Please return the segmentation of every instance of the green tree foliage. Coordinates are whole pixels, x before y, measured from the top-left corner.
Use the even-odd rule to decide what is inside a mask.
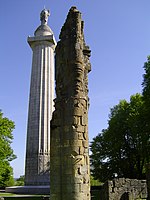
[[[143,93],[144,99],[146,102],[149,109],[150,105],[150,100],[149,102],[150,96],[150,56],[148,56],[147,62],[145,62],[144,66],[145,74],[143,76],[143,84],[142,82],[143,89]]]
[[[103,182],[107,180],[113,178],[115,173],[120,177],[135,178],[145,178],[145,165],[147,161],[150,157],[150,148],[148,144],[149,136],[145,131],[145,127],[146,123],[143,115],[145,111],[144,103],[142,95],[138,94],[131,96],[129,103],[125,100],[120,101],[120,103],[112,108],[110,114],[108,124],[108,128],[102,131],[102,133],[95,137],[91,145],[91,149],[92,153],[91,157],[92,171],[94,178],[98,179]]]
[[[14,183],[13,178],[13,171],[11,166],[10,165],[10,161],[11,161],[16,158],[11,147],[11,145],[13,137],[12,132],[15,127],[14,122],[13,122],[7,118],[3,117],[3,114],[0,110],[0,187],[4,187],[12,185]]]
[[[93,176],[91,174],[90,179],[90,185],[93,186],[98,186],[102,185],[101,181],[100,183],[99,180],[95,180]]]
[[[143,84],[142,82],[143,90],[143,96],[145,108],[144,113],[145,111],[144,115],[145,113],[145,134],[149,135],[148,145],[150,145],[150,134],[149,136],[150,132],[149,134],[150,130],[150,56],[148,56],[147,62],[145,62],[144,66],[145,74],[143,76]],[[150,163],[150,160],[147,160],[147,163]]]
[[[23,186],[24,184],[24,182],[25,176],[23,175],[21,176],[16,180],[15,185],[18,186]]]

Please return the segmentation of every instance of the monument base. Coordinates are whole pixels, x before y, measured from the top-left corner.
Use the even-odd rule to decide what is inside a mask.
[[[12,187],[6,187],[5,192],[7,193],[22,194],[34,194],[49,195],[50,193],[50,186],[14,186]]]

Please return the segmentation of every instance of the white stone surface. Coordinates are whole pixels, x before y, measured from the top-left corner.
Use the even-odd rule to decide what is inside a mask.
[[[54,109],[53,105],[54,93],[54,51],[56,44],[54,37],[51,33],[44,35],[42,30],[34,37],[28,37],[28,42],[33,51],[31,79],[30,88],[29,106],[28,113],[27,139],[26,150],[26,154],[25,177],[25,184],[30,186],[35,185],[49,185],[50,183],[49,178],[50,150],[50,122],[52,115],[53,109]],[[42,33],[42,35],[39,34]]]

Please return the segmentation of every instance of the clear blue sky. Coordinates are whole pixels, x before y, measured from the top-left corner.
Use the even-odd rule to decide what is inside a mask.
[[[5,116],[14,121],[16,125],[12,147],[18,158],[11,163],[14,169],[14,176],[17,177],[24,174],[24,163],[25,157],[26,135],[29,92],[32,52],[27,42],[27,35],[33,36],[35,30],[40,24],[39,15],[44,6],[52,11],[49,20],[49,25],[53,31],[56,39],[58,41],[60,30],[65,20],[70,7],[75,5],[82,13],[82,17],[85,23],[84,29],[86,42],[90,47],[92,52],[91,60],[92,70],[89,76],[89,95],[90,99],[89,122],[89,134],[90,140],[99,133],[102,129],[107,127],[108,116],[110,112],[110,108],[119,103],[120,99],[129,99],[131,95],[142,91],[141,83],[142,83],[142,76],[144,72],[143,65],[150,53],[150,0],[59,0],[0,0],[0,77],[0,106]]]

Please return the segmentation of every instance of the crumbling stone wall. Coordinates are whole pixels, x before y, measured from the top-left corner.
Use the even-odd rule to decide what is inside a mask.
[[[128,179],[123,178],[119,178],[111,181],[108,181],[103,185],[100,196],[100,200],[131,200],[142,199],[146,199],[147,197],[147,193],[146,180]]]
[[[148,163],[147,166],[147,191],[148,189],[147,193],[148,191],[148,196],[147,200],[150,200],[150,163]]]
[[[51,156],[50,161],[50,187],[51,191],[50,198],[52,200],[90,200],[90,181],[89,158],[88,126],[88,109],[89,105],[88,92],[88,72],[92,69],[89,61],[90,53],[89,47],[85,44],[83,32],[83,22],[81,19],[81,13],[74,7],[72,7],[69,12],[65,23],[61,30],[60,36],[60,40],[57,44],[55,61],[56,61],[55,70],[56,88],[55,111],[54,111],[51,123],[51,148],[50,152]]]

